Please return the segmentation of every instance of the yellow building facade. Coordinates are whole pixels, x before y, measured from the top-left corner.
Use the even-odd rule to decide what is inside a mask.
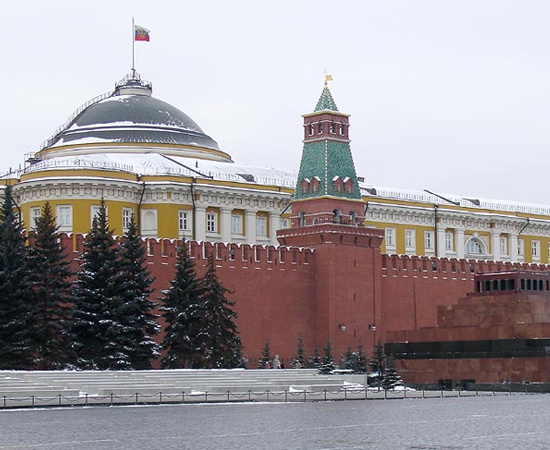
[[[69,233],[87,233],[102,198],[107,205],[110,227],[120,236],[127,228],[133,215],[136,219],[142,236],[271,245],[277,245],[276,231],[291,226],[290,204],[293,199],[298,171],[262,167],[236,163],[187,115],[175,107],[152,96],[152,85],[136,75],[126,77],[115,85],[114,91],[101,95],[79,108],[25,164],[24,169],[3,175],[3,183],[14,185],[14,196],[26,228],[31,229],[46,200],[52,205],[61,231]],[[386,229],[382,251],[387,253],[542,263],[549,263],[550,235],[550,207],[477,198],[463,198],[453,195],[378,187],[359,179],[359,186],[365,203],[365,226]]]

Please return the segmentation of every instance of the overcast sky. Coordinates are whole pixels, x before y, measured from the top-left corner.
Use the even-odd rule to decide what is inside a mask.
[[[136,43],[136,68],[143,78],[153,82],[153,95],[188,113],[236,162],[298,169],[302,148],[302,114],[313,111],[322,89],[325,69],[335,77],[330,87],[339,110],[350,114],[352,147],[357,173],[375,186],[395,187],[535,203],[550,204],[548,168],[550,157],[550,1],[546,0],[249,0],[121,1],[117,0],[71,1],[7,0],[1,4],[3,41],[0,51],[0,124],[3,138],[0,171],[22,164],[25,154],[36,150],[81,104],[109,90],[131,69],[131,20],[151,30],[151,43]]]

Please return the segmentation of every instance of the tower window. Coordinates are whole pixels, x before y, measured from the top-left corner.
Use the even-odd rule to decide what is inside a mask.
[[[316,193],[318,193],[320,189],[320,182],[318,178],[316,177],[314,177],[311,181],[311,192]]]
[[[336,127],[334,122],[331,122],[330,125],[329,130],[331,134],[335,134],[336,130]]]
[[[313,135],[314,133],[314,128],[313,124],[310,123],[308,126],[308,129],[309,135]]]
[[[323,131],[323,125],[320,121],[318,124],[318,134],[321,134]]]
[[[301,192],[302,194],[306,194],[310,192],[309,191],[310,183],[308,179],[303,179],[301,183]]]
[[[344,184],[344,191],[347,193],[352,194],[353,192],[353,183],[351,179],[348,179]]]

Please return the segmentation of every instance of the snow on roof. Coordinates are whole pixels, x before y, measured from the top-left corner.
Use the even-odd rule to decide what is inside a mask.
[[[94,168],[125,171],[142,175],[168,175],[204,178],[211,178],[215,180],[240,182],[261,185],[278,186],[295,189],[298,171],[227,162],[215,161],[177,156],[166,156],[157,152],[149,153],[108,153],[58,157],[38,162],[26,168],[25,173],[52,168]],[[442,193],[441,198],[423,191],[369,185],[360,181],[362,194],[371,198],[392,199],[438,205],[452,204],[442,199],[445,198],[465,208],[523,213],[550,216],[550,206],[501,200]],[[0,177],[8,178],[14,175],[13,171]]]
[[[55,168],[94,168],[125,171],[143,175],[173,175],[211,178],[215,180],[243,182],[294,188],[297,175],[296,171],[225,162],[214,161],[176,156],[165,156],[161,153],[151,152],[149,153],[108,153],[71,156],[62,156],[38,162],[27,168],[26,172]]]
[[[522,213],[544,215],[550,215],[550,206],[545,205],[517,202],[495,199],[489,199],[480,197],[464,196],[453,194],[441,193],[439,197],[428,193],[424,191],[368,185],[364,183],[359,183],[363,194],[372,197],[378,197],[381,199],[392,199],[442,205],[455,203],[461,207]],[[452,201],[448,202],[442,198]]]

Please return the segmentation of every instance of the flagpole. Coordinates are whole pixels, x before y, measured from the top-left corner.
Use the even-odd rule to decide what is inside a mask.
[[[135,28],[134,17],[132,17],[132,78],[135,78]]]

